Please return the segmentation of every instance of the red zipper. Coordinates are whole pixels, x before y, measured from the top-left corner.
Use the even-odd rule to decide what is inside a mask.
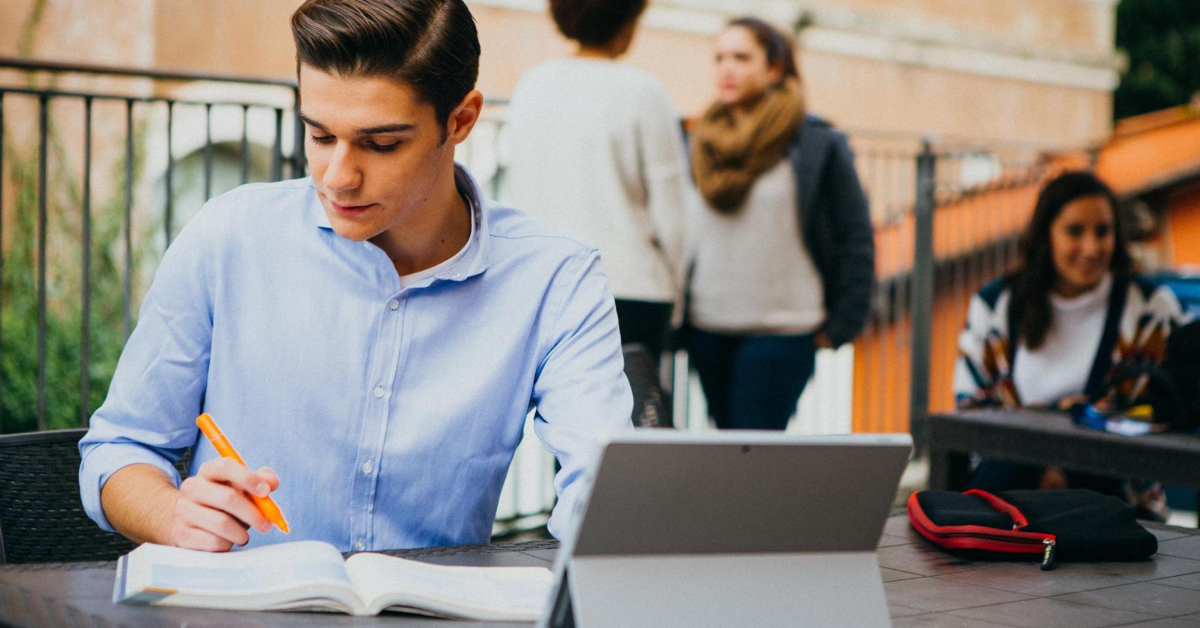
[[[908,514],[913,526],[920,534],[936,544],[952,549],[969,549],[1027,554],[1043,554],[1042,570],[1049,569],[1054,562],[1056,547],[1056,537],[1051,534],[1020,531],[1029,524],[1026,517],[1013,505],[986,491],[971,490],[964,493],[982,498],[998,511],[1008,515],[1014,522],[1013,530],[1008,532],[989,527],[972,525],[950,526],[940,526],[933,523],[924,512],[918,501],[916,491],[911,495],[907,505]]]

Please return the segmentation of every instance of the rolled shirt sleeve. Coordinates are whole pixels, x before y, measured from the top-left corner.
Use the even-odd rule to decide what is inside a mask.
[[[106,481],[119,469],[132,464],[148,464],[161,470],[178,486],[181,477],[172,464],[196,441],[198,432],[194,421],[201,407],[207,379],[213,320],[208,266],[218,255],[207,248],[214,243],[215,209],[206,207],[185,227],[166,252],[140,310],[138,322],[121,355],[105,401],[91,418],[89,430],[80,442],[81,465],[79,475],[81,499],[86,513],[103,529],[113,531],[100,503],[100,493]]]
[[[624,370],[615,306],[596,250],[575,257],[561,274],[558,287],[561,299],[549,343],[550,349],[540,367],[534,385],[535,431],[545,446],[559,461],[561,468],[554,479],[558,500],[548,524],[549,531],[558,538],[570,530],[570,521],[586,483],[583,478],[599,456],[604,443],[615,435],[632,428],[632,395]]]

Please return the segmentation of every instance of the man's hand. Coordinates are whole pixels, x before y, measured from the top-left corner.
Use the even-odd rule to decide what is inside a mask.
[[[264,497],[279,487],[279,480],[273,471],[265,467],[253,472],[231,459],[217,458],[204,463],[199,467],[197,475],[185,479],[182,483],[172,509],[171,525],[166,540],[171,545],[192,549],[216,552],[228,551],[234,545],[245,545],[249,540],[248,528],[252,527],[263,533],[269,532],[272,525],[258,509],[248,494]]]
[[[831,349],[835,348],[834,345],[827,335],[823,332],[818,332],[815,337],[815,345],[817,349]]]
[[[135,464],[124,467],[108,478],[101,492],[102,507],[109,522],[117,531],[137,543],[150,542],[209,551],[225,551],[247,542],[249,527],[267,532],[271,526],[246,494],[265,495],[279,487],[279,479],[270,468],[252,472],[232,460],[220,458],[201,464],[196,476],[185,479],[180,488],[176,488],[164,472],[150,465]],[[260,491],[260,482],[267,486]]]

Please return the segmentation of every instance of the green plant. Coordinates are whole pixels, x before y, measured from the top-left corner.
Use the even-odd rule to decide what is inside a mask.
[[[1128,55],[1129,67],[1114,94],[1114,115],[1116,119],[1185,104],[1200,90],[1200,4],[1192,0],[1122,0],[1116,9],[1116,45]]]
[[[8,180],[15,191],[13,207],[4,209],[7,216],[3,271],[0,277],[0,411],[0,431],[11,433],[37,429],[38,398],[37,199],[37,147],[27,155],[4,146]],[[82,295],[82,186],[77,175],[69,174],[65,152],[51,129],[48,180],[55,184],[47,189],[48,244],[47,249],[46,318],[46,428],[53,429],[78,426],[80,422],[83,300]],[[92,205],[91,234],[92,247],[89,298],[90,334],[86,400],[89,413],[102,404],[124,343],[123,251],[121,247],[124,197],[122,193]],[[140,266],[148,253],[146,245],[152,225],[134,234],[134,270]],[[122,157],[112,168],[113,180],[124,181],[125,165]],[[138,181],[142,167],[140,151],[135,151],[133,180]],[[135,146],[141,146],[145,131],[143,126],[135,132]]]

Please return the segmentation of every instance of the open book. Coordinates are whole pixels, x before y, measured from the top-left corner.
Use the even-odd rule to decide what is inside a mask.
[[[227,553],[209,553],[152,544],[144,544],[119,559],[113,597],[115,602],[183,606],[235,610],[324,610],[371,616],[385,609],[454,618],[497,621],[535,621],[547,604],[553,579],[549,569],[538,567],[474,567],[433,565],[375,553],[358,553],[345,560],[334,546],[320,541],[298,541]]]

